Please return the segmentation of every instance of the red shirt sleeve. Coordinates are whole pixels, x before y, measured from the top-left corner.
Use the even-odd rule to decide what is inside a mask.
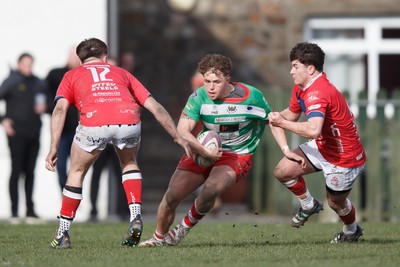
[[[58,89],[56,93],[55,100],[60,98],[64,98],[67,99],[70,105],[75,105],[75,101],[74,92],[72,87],[71,78],[71,73],[70,71],[66,73],[63,78],[59,85]]]
[[[289,110],[293,112],[294,113],[301,113],[302,111],[301,107],[299,103],[301,90],[298,86],[294,86],[292,90],[292,95],[289,104]]]
[[[151,95],[150,92],[146,89],[140,81],[136,79],[133,75],[129,74],[128,73],[128,78],[130,86],[129,88],[137,103],[143,106],[148,97],[152,96]]]

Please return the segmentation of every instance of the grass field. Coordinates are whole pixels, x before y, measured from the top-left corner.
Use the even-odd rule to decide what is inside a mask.
[[[280,224],[276,223],[262,224],[218,222],[203,222],[196,226],[183,242],[175,247],[141,248],[128,248],[120,245],[121,238],[128,225],[120,223],[76,223],[72,226],[71,233],[72,248],[68,250],[54,250],[49,248],[49,244],[57,227],[55,223],[39,225],[20,225],[0,224],[0,266],[138,266],[278,266],[282,267],[289,266],[380,266],[384,267],[400,265],[400,224],[390,223],[362,223],[364,234],[358,243],[348,244],[329,244],[330,239],[341,229],[341,224],[326,224],[310,222],[300,229],[291,228],[288,224]],[[142,240],[149,238],[152,234],[155,223],[145,224]]]

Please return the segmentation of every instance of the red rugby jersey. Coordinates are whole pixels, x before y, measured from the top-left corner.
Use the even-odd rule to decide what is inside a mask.
[[[149,91],[131,74],[127,71],[119,67],[102,62],[97,62],[82,65],[67,72],[64,76],[57,91],[55,100],[65,97],[71,105],[75,105],[80,112],[80,124],[87,126],[96,126],[118,124],[136,124],[140,122],[140,108],[150,95]]]
[[[366,161],[366,157],[354,120],[354,116],[350,110],[344,97],[328,80],[324,72],[310,85],[303,91],[297,84],[293,87],[291,100],[288,108],[295,113],[299,113],[304,112],[307,119],[314,117],[324,117],[324,122],[321,133],[316,140],[319,150],[326,160],[337,166],[349,168],[361,166]]]

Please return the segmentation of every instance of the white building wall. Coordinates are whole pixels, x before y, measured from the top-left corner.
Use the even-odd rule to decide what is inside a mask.
[[[0,51],[0,82],[2,83],[9,73],[10,67],[15,69],[18,56],[25,51],[30,53],[35,57],[34,73],[41,78],[45,78],[50,69],[65,65],[69,49],[84,39],[94,37],[107,41],[107,0],[71,0],[67,1],[53,0],[1,0],[0,7],[2,14],[0,18],[0,34],[1,38]],[[50,116],[44,114],[41,139],[41,147],[37,161],[36,176],[33,198],[38,215],[45,219],[55,219],[59,212],[61,201],[61,194],[56,175],[44,169],[44,159],[49,149],[50,135],[49,128]],[[11,217],[11,211],[8,187],[10,168],[9,152],[4,129],[0,126],[0,220]],[[89,193],[90,172],[85,181],[83,190],[84,198],[78,212],[76,220],[86,220],[90,210]],[[104,189],[106,182],[102,182],[99,198],[100,203],[100,217],[104,215],[106,200]],[[23,184],[20,184],[20,202],[19,213],[20,217],[25,217],[25,202]],[[0,103],[0,112],[4,113],[4,103]]]

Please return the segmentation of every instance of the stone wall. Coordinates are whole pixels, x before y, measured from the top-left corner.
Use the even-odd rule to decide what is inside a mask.
[[[397,0],[245,0],[197,0],[195,5],[188,13],[173,10],[166,0],[120,0],[119,18],[120,26],[119,31],[120,51],[133,51],[136,56],[136,75],[149,89],[153,94],[170,112],[177,122],[181,110],[191,90],[189,81],[201,57],[208,53],[222,53],[232,58],[235,70],[232,75],[233,81],[241,81],[256,85],[265,92],[269,90],[290,90],[292,82],[289,76],[290,65],[288,54],[292,46],[303,40],[303,26],[306,19],[310,17],[396,16],[400,16],[400,6]],[[143,167],[145,185],[155,184],[164,189],[179,159],[181,152],[150,115],[144,111],[143,118],[143,142],[140,161]],[[267,97],[268,101],[273,104],[275,100]]]
[[[234,78],[243,79],[258,86],[291,87],[291,81],[288,77],[289,66],[288,53],[296,43],[303,40],[303,25],[306,18],[313,17],[400,16],[400,6],[396,0],[274,0],[197,0],[196,4],[193,9],[188,12],[177,12],[168,5],[167,0],[120,0],[120,33],[121,50],[133,50],[137,55],[139,64],[143,71],[140,76],[147,81],[153,88],[178,87],[182,92],[187,91],[190,74],[195,70],[197,61],[205,54],[211,52],[223,53],[233,57],[236,69]],[[156,72],[158,76],[157,83],[151,78]],[[169,96],[174,101],[175,97]]]

